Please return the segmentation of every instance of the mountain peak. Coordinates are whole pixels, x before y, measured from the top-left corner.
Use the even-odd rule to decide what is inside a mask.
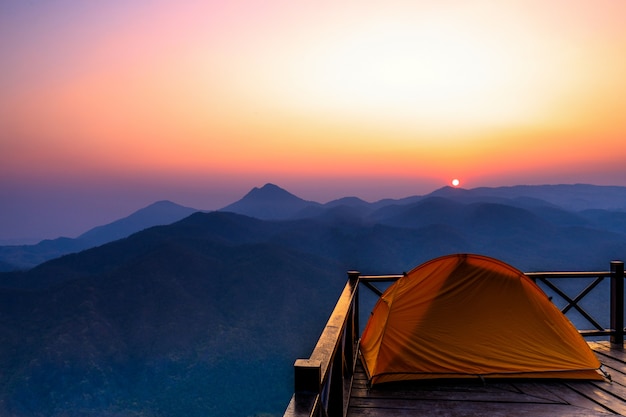
[[[247,199],[256,199],[271,200],[275,202],[285,199],[296,200],[302,200],[296,196],[282,188],[272,183],[268,183],[261,187],[254,187],[249,193],[244,196],[242,200]]]
[[[157,207],[172,207],[177,206],[179,205],[169,200],[159,200],[157,201],[156,201],[144,208]]]
[[[444,186],[428,194],[428,196],[450,196],[467,195],[469,192],[469,190],[463,188],[459,188],[450,186]]]
[[[297,217],[298,213],[312,206],[319,206],[319,203],[304,200],[276,185],[271,183],[267,183],[261,188],[255,187],[240,200],[221,209],[221,211],[228,211],[262,219],[270,220],[285,219]]]

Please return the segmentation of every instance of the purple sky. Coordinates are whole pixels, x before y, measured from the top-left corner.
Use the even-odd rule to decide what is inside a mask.
[[[626,0],[518,0],[330,1],[242,0],[216,1],[114,0],[95,2],[80,0],[2,0],[0,10],[0,240],[74,237],[92,228],[118,219],[161,199],[204,210],[218,209],[240,198],[252,188],[272,182],[305,199],[323,202],[346,196],[357,196],[369,201],[426,194],[458,178],[464,188],[522,184],[585,183],[626,185]]]

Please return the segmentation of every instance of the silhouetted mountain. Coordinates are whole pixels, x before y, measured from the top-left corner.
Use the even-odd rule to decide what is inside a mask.
[[[181,219],[199,210],[178,205],[169,201],[159,201],[137,211],[126,217],[105,225],[96,227],[74,239],[63,237],[51,240],[44,240],[35,245],[0,246],[0,271],[7,271],[31,268],[48,260],[56,258],[65,254],[76,252],[122,238],[151,226],[168,224]]]
[[[626,187],[616,186],[600,186],[585,184],[561,184],[559,185],[521,185],[506,187],[496,187],[492,188],[482,187],[467,190],[467,195],[477,197],[495,197],[513,199],[519,197],[531,197],[542,200],[568,210],[578,211],[590,209],[626,210]]]
[[[560,185],[523,186],[465,189],[444,187],[424,196],[413,196],[400,199],[386,199],[371,203],[355,197],[346,197],[323,204],[304,200],[273,184],[267,184],[260,188],[254,188],[240,200],[222,209],[261,219],[319,218],[334,221],[342,218],[346,221],[362,220],[371,215],[373,219],[390,216],[393,211],[402,212],[407,207],[425,200],[436,197],[463,204],[476,203],[495,203],[527,209],[542,218],[563,226],[595,227],[613,231],[625,232],[626,228],[619,212],[626,212],[626,187],[595,186],[582,184]],[[43,241],[36,245],[0,246],[0,271],[30,268],[47,260],[115,240],[150,226],[170,223],[186,216],[197,210],[161,200],[127,217],[103,226],[96,227],[75,239],[61,238]],[[576,212],[589,207],[607,212],[589,211],[587,215]]]
[[[89,242],[94,246],[120,239],[128,236],[138,231],[157,225],[166,225],[182,219],[199,210],[182,206],[166,200],[162,200],[154,203],[133,213],[126,217],[105,225],[96,227],[80,235],[77,239]]]
[[[330,208],[341,206],[354,207],[352,208],[370,209],[371,204],[357,197],[344,197],[339,199],[333,200],[329,202],[324,205],[325,207]]]
[[[465,204],[474,203],[490,203],[512,205],[523,208],[529,208],[543,206],[547,206],[558,207],[547,201],[533,196],[532,192],[527,195],[510,195],[505,192],[501,193],[495,189],[489,188],[487,193],[483,193],[477,189],[464,189],[447,186],[430,193],[425,198],[438,197]]]
[[[46,239],[34,245],[0,246],[0,260],[4,264],[0,266],[0,272],[28,269],[47,260],[56,258],[65,254],[79,251],[89,247],[89,243],[76,239],[64,237],[50,240]]]
[[[220,211],[227,211],[267,220],[286,219],[295,217],[302,211],[311,207],[315,207],[321,205],[318,203],[304,200],[273,184],[269,183],[260,188],[255,187],[240,200],[221,209]]]
[[[313,205],[305,208],[297,213],[298,218],[332,217],[338,215],[343,216],[341,213],[350,213],[353,215],[362,217],[374,210],[374,205],[356,197],[346,197],[328,202],[322,205]]]
[[[251,191],[238,206],[256,214],[252,217],[225,211],[193,214],[169,225],[154,226],[106,244],[50,260],[27,271],[0,274],[0,416],[139,416],[143,415],[242,416],[263,412],[282,413],[292,392],[293,359],[308,356],[344,284],[346,270],[356,269],[366,274],[401,273],[435,257],[451,253],[478,253],[501,259],[522,270],[607,270],[609,260],[623,259],[626,252],[626,211],[611,210],[606,198],[601,209],[579,211],[567,209],[526,188],[481,196],[472,190],[442,189],[428,196],[369,203],[351,197],[322,205],[305,201],[277,187],[270,185]],[[263,211],[290,220],[262,220]]]
[[[280,234],[283,226],[228,213],[196,214],[174,225],[154,227],[121,240],[45,263],[27,272],[10,274],[25,290],[6,288],[0,291],[1,342],[0,359],[0,415],[62,415],[70,409],[73,415],[146,415],[227,416],[252,415],[256,411],[275,411],[282,408],[290,390],[291,367],[294,357],[306,355],[313,346],[315,337],[344,284],[345,269],[335,262],[269,242],[253,243],[273,234]]]
[[[315,219],[317,220],[334,223],[352,223],[361,224],[364,218],[371,210],[365,207],[343,206],[335,206],[335,207],[324,209]]]
[[[466,204],[440,197],[429,197],[417,203],[406,206],[387,206],[373,213],[370,218],[379,223],[399,228],[421,229],[430,225],[438,225],[445,226],[459,236],[463,236],[465,243],[461,251],[484,253],[515,265],[524,270],[577,269],[590,269],[601,268],[608,258],[622,258],[626,250],[626,235],[617,227],[600,229],[581,215],[549,206],[539,206],[528,210],[512,205],[489,203],[470,203]],[[515,200],[510,200],[511,204],[515,204]],[[473,197],[468,201],[474,201]]]
[[[401,227],[419,228],[432,224],[457,224],[462,221],[461,217],[465,215],[463,212],[465,205],[446,198],[438,197],[428,197],[414,204],[404,205],[391,205],[383,207],[372,214],[371,218],[381,223]]]
[[[260,188],[254,188],[240,200],[221,209],[261,219],[280,220],[299,218],[316,217],[328,210],[338,206],[359,207],[361,215],[392,206],[408,206],[432,197],[438,197],[465,204],[486,202],[516,206],[521,208],[552,207],[570,211],[579,211],[593,208],[613,211],[618,210],[626,211],[626,187],[600,186],[582,184],[566,185],[549,185],[504,187],[465,189],[447,186],[423,196],[412,196],[399,199],[385,199],[370,203],[355,197],[345,197],[323,204],[304,200],[273,184],[267,184]]]
[[[543,219],[556,225],[563,226],[593,227],[593,223],[581,213],[568,211],[560,208],[549,205],[530,205],[524,204],[529,207],[528,210]],[[599,210],[602,212],[607,212],[604,210]],[[526,203],[525,199],[524,203]]]

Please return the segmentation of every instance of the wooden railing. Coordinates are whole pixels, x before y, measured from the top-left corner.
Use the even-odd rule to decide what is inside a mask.
[[[612,261],[610,271],[604,272],[546,272],[526,273],[527,276],[537,283],[543,285],[563,299],[567,304],[560,310],[566,315],[573,310],[578,312],[593,329],[578,329],[584,337],[599,336],[609,336],[612,345],[622,347],[624,342],[624,263],[620,261]],[[610,318],[609,328],[605,328],[588,312],[579,303],[606,279],[610,279],[609,319]],[[560,279],[586,279],[591,282],[577,295],[573,297],[553,282]]]
[[[294,393],[284,415],[286,417],[341,417],[346,416],[358,351],[359,335],[359,287],[364,286],[379,297],[383,292],[373,284],[384,282],[394,282],[403,275],[389,275],[365,276],[356,271],[349,271],[347,283],[309,359],[296,359],[294,366]],[[528,277],[545,286],[565,300],[567,305],[561,309],[565,315],[573,309],[582,315],[595,329],[578,331],[584,336],[609,336],[612,348],[623,348],[624,342],[624,263],[620,261],[612,261],[610,271],[603,272],[543,272],[525,273]],[[581,300],[606,279],[610,279],[610,328],[605,328],[580,305]],[[594,279],[587,287],[576,296],[572,297],[555,284],[556,279]]]
[[[346,412],[348,403],[358,347],[358,289],[360,273],[352,270],[348,274],[348,281],[309,359],[297,359],[294,365],[294,394],[284,416],[344,416]]]

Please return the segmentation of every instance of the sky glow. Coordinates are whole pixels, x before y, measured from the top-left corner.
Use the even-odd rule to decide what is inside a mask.
[[[166,199],[201,209],[217,209],[239,198],[251,188],[271,181],[306,199],[324,202],[350,194],[372,201],[428,193],[458,177],[463,187],[578,182],[626,186],[626,2],[616,0],[584,1],[359,1],[213,1],[113,0],[108,2],[7,0],[0,8],[0,238],[71,236],[126,215],[157,200]],[[61,217],[45,221],[38,217],[47,207]],[[61,213],[90,211],[90,217],[75,215],[67,222]]]

